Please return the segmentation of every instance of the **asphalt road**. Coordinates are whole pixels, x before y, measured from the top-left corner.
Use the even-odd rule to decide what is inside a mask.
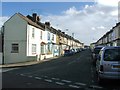
[[[90,50],[86,50],[72,56],[61,57],[59,58],[44,62],[34,65],[30,66],[22,67],[15,69],[11,69],[4,72],[3,71],[2,80],[2,88],[79,88],[82,90],[109,90],[120,90],[119,81],[110,81],[105,83],[102,86],[98,84],[96,75],[95,71],[95,67],[92,65],[91,61],[91,54]]]

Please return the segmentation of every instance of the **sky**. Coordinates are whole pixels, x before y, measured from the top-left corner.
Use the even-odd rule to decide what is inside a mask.
[[[2,16],[0,16],[0,28],[6,20],[7,20],[13,15],[18,12],[26,16],[27,15],[31,15],[35,12],[36,13],[40,16],[41,20],[43,23],[47,21],[49,21],[54,28],[59,29],[67,34],[72,36],[72,33],[74,33],[74,38],[78,39],[78,40],[86,45],[88,45],[91,43],[95,42],[113,27],[118,21],[118,1],[120,1],[120,0],[96,0],[93,2],[2,2]]]

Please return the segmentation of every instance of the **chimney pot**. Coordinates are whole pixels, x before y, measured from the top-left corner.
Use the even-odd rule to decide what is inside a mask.
[[[35,13],[32,14],[33,18],[33,21],[36,22],[37,20],[37,14]]]
[[[61,32],[61,30],[57,30],[60,32]]]
[[[45,26],[46,25],[50,27],[50,22],[45,22]]]
[[[65,34],[65,32],[61,32],[64,34]]]

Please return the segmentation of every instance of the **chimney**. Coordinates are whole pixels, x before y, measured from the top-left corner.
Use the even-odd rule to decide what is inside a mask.
[[[32,14],[33,18],[33,21],[36,22],[37,20],[37,14],[35,13]]]
[[[65,32],[61,32],[64,34],[65,34]]]
[[[58,30],[58,32],[61,32],[61,30]]]
[[[46,25],[50,27],[50,22],[45,22],[45,26]]]
[[[39,22],[40,21],[40,17],[38,15],[37,17],[37,21]]]

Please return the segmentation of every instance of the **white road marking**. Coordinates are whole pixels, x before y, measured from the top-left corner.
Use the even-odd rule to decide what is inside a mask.
[[[55,82],[55,83],[60,85],[64,85],[66,83],[59,82]]]
[[[64,80],[60,80],[67,83],[71,83],[73,81]]]
[[[27,76],[31,78],[32,77],[34,76]]]
[[[104,88],[99,86],[94,85],[90,85],[90,87],[102,89],[100,88]]]
[[[76,88],[81,88],[81,86],[87,86],[85,85],[87,84],[77,82],[73,84],[77,84],[75,85],[70,84],[72,85],[68,85],[69,87]],[[65,83],[62,83],[64,82],[69,83],[73,82],[72,81],[66,80],[60,80],[62,81],[62,82],[56,82],[55,83],[59,85],[65,85]],[[99,86],[94,85],[90,85],[90,87],[95,88],[100,88],[98,89],[104,88]],[[50,82],[54,82],[53,81],[49,79],[44,79],[44,81]],[[51,79],[55,80],[59,80],[61,79],[57,78],[52,78]],[[36,79],[40,79],[39,80],[43,78],[38,77],[34,77]],[[22,76],[26,76],[25,74],[19,74]],[[33,83],[26,83],[30,85],[31,84]],[[34,76],[28,76],[28,77],[32,77]],[[49,76],[45,76],[43,77],[47,77]],[[79,85],[80,85],[80,86],[76,86]],[[92,81],[93,83],[93,80]]]
[[[52,80],[47,79],[43,79],[48,82],[52,82]]]
[[[37,79],[41,79],[43,78],[37,77],[34,78]]]
[[[5,72],[17,69],[20,69],[18,68],[0,68],[0,72]]]
[[[86,84],[77,82],[75,84],[77,85],[86,86]]]
[[[22,76],[26,76],[24,74],[20,74]]]
[[[80,86],[73,85],[69,85],[69,87],[76,88],[80,88]]]
[[[57,80],[61,80],[58,78],[52,78],[50,79]]]

